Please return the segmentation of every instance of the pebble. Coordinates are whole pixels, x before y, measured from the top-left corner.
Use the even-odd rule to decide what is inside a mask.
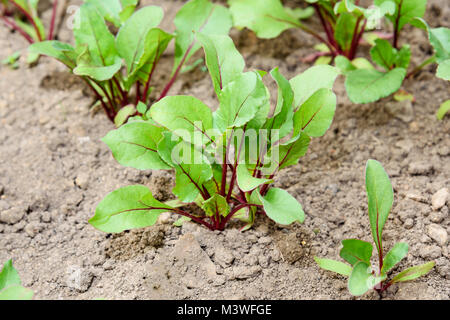
[[[249,267],[245,266],[237,266],[239,267],[234,267],[233,272],[234,278],[236,279],[240,279],[240,280],[252,278],[257,276],[262,270],[262,268],[258,266],[253,266]]]
[[[80,188],[84,190],[85,190],[88,188],[90,175],[89,174],[88,172],[82,172],[78,174],[75,180],[75,184]]]
[[[33,238],[43,229],[41,225],[37,222],[30,222],[30,223],[26,225],[24,229],[27,234],[32,238]]]
[[[159,223],[164,224],[168,224],[170,223],[172,214],[169,212],[165,212],[161,214],[158,219]]]
[[[427,234],[441,246],[442,246],[446,245],[448,236],[447,232],[444,228],[439,225],[435,224],[430,224],[427,229]]]
[[[404,227],[407,229],[411,229],[414,225],[414,220],[410,218],[409,218],[405,220],[404,223]]]
[[[25,212],[24,208],[11,208],[0,213],[0,222],[1,222],[9,224],[14,224],[18,222],[24,217],[25,213]]]
[[[409,164],[408,168],[408,172],[413,175],[426,175],[434,170],[433,164],[429,162],[424,162],[426,161],[422,162],[413,162]]]
[[[431,201],[433,210],[438,210],[442,208],[446,203],[447,199],[449,195],[449,192],[447,188],[442,188],[433,195]]]
[[[440,223],[446,218],[448,214],[447,212],[435,211],[430,214],[430,221],[434,223]]]
[[[220,246],[215,249],[215,251],[214,255],[216,263],[218,263],[221,267],[225,268],[229,266],[233,263],[234,259],[232,252],[222,246]]]
[[[425,245],[420,248],[419,254],[422,258],[427,259],[435,259],[439,258],[442,254],[442,251],[440,247],[435,245],[433,245],[427,246]]]
[[[267,236],[265,237],[263,237],[258,240],[259,245],[260,244],[267,245],[271,243],[272,243],[272,238]]]

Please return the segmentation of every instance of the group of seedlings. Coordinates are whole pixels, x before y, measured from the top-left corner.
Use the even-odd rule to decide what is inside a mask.
[[[427,0],[374,0],[372,6],[363,9],[358,0],[305,0],[310,6],[303,8],[287,8],[278,0],[229,0],[229,8],[204,0],[189,0],[178,12],[173,22],[176,28],[172,35],[158,27],[164,17],[163,10],[157,6],[138,7],[139,0],[85,0],[74,17],[74,45],[55,40],[55,13],[59,2],[54,0],[50,25],[47,32],[38,16],[38,0],[1,0],[0,17],[8,27],[20,33],[30,44],[28,61],[37,61],[40,55],[53,57],[67,66],[72,73],[80,77],[95,94],[97,103],[117,128],[106,135],[103,140],[110,148],[114,157],[121,165],[142,170],[172,170],[175,174],[174,200],[163,203],[155,199],[149,189],[143,185],[127,186],[110,193],[98,205],[90,224],[101,231],[112,233],[154,225],[161,213],[170,212],[179,216],[175,226],[191,220],[211,230],[223,230],[232,218],[242,222],[242,231],[251,228],[258,215],[265,215],[275,222],[284,225],[304,221],[305,217],[301,204],[284,190],[272,186],[278,171],[296,164],[306,154],[312,138],[323,136],[331,125],[336,108],[336,97],[332,90],[337,76],[344,75],[348,97],[355,103],[370,103],[394,94],[394,99],[413,99],[412,95],[399,90],[405,78],[411,78],[428,64],[438,63],[437,76],[450,81],[450,33],[448,28],[430,28],[423,19]],[[388,272],[408,254],[408,243],[398,243],[384,256],[382,241],[382,231],[393,203],[393,191],[388,177],[381,164],[374,160],[368,160],[366,170],[366,185],[369,204],[369,219],[378,259],[378,272],[371,268],[372,244],[356,239],[344,240],[340,255],[349,265],[337,261],[314,257],[320,267],[349,277],[348,289],[353,295],[360,296],[372,288],[381,294],[394,283],[412,280],[429,272],[435,262],[409,268],[387,281]],[[317,54],[306,58],[317,65],[288,80],[275,68],[268,72],[260,70],[247,71],[243,58],[228,35],[232,26],[249,28],[262,38],[274,38],[286,29],[296,28],[312,35],[319,41]],[[191,61],[195,53],[202,49],[218,103],[215,109],[192,96],[168,96],[177,76],[204,61]],[[434,49],[434,55],[410,71],[411,47],[407,44],[400,45],[402,31],[407,24],[424,29]],[[0,299],[32,299],[33,293],[21,286],[17,273],[9,260],[0,274]],[[160,60],[172,40],[175,46],[173,69],[160,93],[153,93],[155,84],[162,85],[153,76]],[[301,21],[317,14],[323,32],[318,32]],[[278,87],[277,103],[271,106],[270,93],[266,83],[272,80]],[[370,44],[371,61],[357,56],[361,45]],[[392,24],[390,32],[377,29],[386,20]],[[447,101],[438,113],[442,119],[450,105]],[[14,64],[16,60],[13,56],[6,62]]]

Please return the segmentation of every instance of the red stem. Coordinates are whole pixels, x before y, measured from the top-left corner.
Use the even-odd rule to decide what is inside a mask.
[[[56,13],[58,4],[58,0],[54,0],[52,12],[52,16],[51,21],[50,28],[48,36],[48,40],[52,40],[53,39],[54,29],[55,29]]]
[[[352,47],[352,49],[350,52],[350,60],[353,60],[356,55],[357,49],[361,40],[362,37],[365,31],[366,26],[367,24],[367,20],[364,20],[364,22],[358,35],[355,42]]]
[[[393,46],[396,50],[398,47],[399,27],[400,15],[400,14],[403,2],[403,0],[401,0],[398,7],[397,17],[394,26],[394,31]]]
[[[33,44],[35,41],[31,38],[29,34],[28,34],[19,26],[13,21],[12,21],[3,16],[0,17],[4,22],[5,24],[14,30],[18,32],[31,44]]]
[[[10,0],[10,2],[14,5],[23,13],[33,26],[35,30],[37,36],[40,42],[41,41],[43,40],[38,27],[34,19],[30,14],[30,13],[25,10],[27,9],[25,9],[19,5],[13,0]]]

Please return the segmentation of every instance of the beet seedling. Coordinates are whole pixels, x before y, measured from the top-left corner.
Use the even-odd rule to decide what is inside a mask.
[[[42,41],[55,39],[55,30],[56,16],[58,5],[58,0],[53,1],[51,21],[48,32],[46,31],[43,23],[38,14],[38,6],[39,0],[0,0],[0,18],[7,27],[17,32],[31,44]],[[40,56],[36,54],[29,54],[28,59],[28,63],[34,63]]]
[[[13,267],[12,260],[10,260],[5,263],[3,268],[0,274],[0,300],[31,300],[34,294],[32,290],[22,287],[20,278],[15,268]]]
[[[207,34],[228,34],[232,24],[231,17],[227,9],[222,6],[213,4],[208,0],[191,0],[180,9],[174,20],[176,30],[174,36],[157,27],[163,19],[163,9],[157,6],[147,6],[135,12],[134,11],[137,0],[119,0],[109,1],[106,7],[105,1],[87,0],[81,7],[75,18],[73,32],[75,40],[75,48],[69,44],[56,41],[48,41],[32,45],[30,51],[54,57],[65,64],[73,73],[81,77],[93,91],[108,117],[119,126],[126,122],[128,117],[145,113],[152,89],[151,85],[157,65],[171,40],[175,38],[175,58],[173,70],[167,84],[157,100],[161,99],[167,95],[175,80],[194,53],[200,49],[200,45],[195,41],[193,32],[203,32]],[[115,37],[107,27],[105,20],[113,23],[119,30]],[[130,94],[133,87],[135,91],[134,98]]]
[[[223,230],[231,219],[239,219],[245,223],[244,229],[251,228],[257,214],[265,214],[276,222],[284,225],[304,221],[304,211],[296,199],[283,190],[272,186],[273,179],[280,170],[295,164],[307,152],[311,137],[321,137],[331,124],[336,109],[336,97],[331,89],[339,72],[332,66],[316,66],[288,81],[275,69],[269,73],[278,86],[278,103],[271,109],[269,92],[261,78],[266,75],[264,71],[243,72],[245,62],[228,36],[197,33],[196,37],[205,50],[206,62],[219,103],[218,109],[214,112],[200,100],[189,96],[174,96],[166,97],[153,105],[142,117],[136,117],[120,128],[110,132],[103,140],[110,148],[115,159],[122,165],[143,170],[175,170],[175,186],[172,191],[178,200],[163,203],[155,199],[147,187],[140,185],[123,187],[111,193],[98,205],[94,216],[89,221],[94,227],[105,232],[120,232],[127,229],[148,227],[155,224],[161,212],[169,212],[183,216],[183,220],[192,220],[212,230]],[[192,213],[186,206],[196,204],[204,213]]]
[[[431,262],[421,265],[409,268],[401,272],[390,280],[386,281],[388,272],[404,258],[406,257],[409,247],[407,243],[397,243],[385,256],[383,251],[382,236],[382,231],[391,209],[394,197],[391,183],[387,174],[381,164],[374,160],[368,160],[366,168],[366,187],[368,199],[368,207],[370,224],[373,238],[378,256],[378,272],[373,271],[371,267],[371,260],[373,248],[372,243],[354,239],[342,240],[343,247],[340,252],[340,257],[350,264],[351,266],[335,260],[325,259],[315,257],[316,262],[323,269],[335,272],[349,277],[348,283],[348,287],[351,294],[357,296],[361,295],[373,288],[380,294],[393,284],[413,280],[428,273],[434,266],[436,262]]]

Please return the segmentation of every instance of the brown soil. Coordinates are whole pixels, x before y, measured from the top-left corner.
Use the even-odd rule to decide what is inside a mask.
[[[398,106],[389,99],[367,105],[352,105],[346,97],[342,78],[335,87],[339,102],[333,126],[324,137],[314,140],[306,157],[297,165],[279,174],[276,185],[286,189],[302,203],[307,215],[304,225],[280,226],[261,218],[252,230],[240,233],[238,224],[232,224],[225,232],[212,232],[192,223],[185,223],[180,229],[170,224],[176,217],[162,216],[159,226],[108,236],[87,224],[98,202],[109,192],[119,187],[132,184],[148,184],[160,200],[169,199],[173,178],[170,173],[126,169],[116,163],[107,148],[100,140],[113,126],[102,113],[89,110],[93,100],[85,92],[85,88],[58,63],[43,57],[37,66],[29,69],[23,60],[18,71],[0,65],[0,263],[12,257],[25,286],[32,288],[37,299],[156,299],[351,299],[343,277],[319,270],[313,260],[314,255],[337,259],[342,238],[356,238],[371,241],[364,183],[364,167],[367,159],[374,158],[382,162],[391,177],[395,192],[395,203],[384,233],[386,250],[399,240],[410,243],[410,253],[397,269],[432,260],[438,263],[432,272],[417,281],[391,287],[386,294],[387,299],[450,299],[450,272],[448,234],[450,230],[449,205],[433,211],[430,197],[450,183],[450,121],[436,121],[435,113],[440,103],[450,98],[449,83],[434,77],[435,67],[429,67],[404,84],[404,89],[414,94],[417,102]],[[277,65],[289,79],[307,68],[300,60],[313,51],[315,40],[293,29],[274,41],[256,39],[249,31],[232,33],[250,68],[269,70]],[[217,105],[208,75],[199,69],[181,76],[172,93],[195,95],[213,108]],[[415,66],[432,52],[425,35],[419,30],[406,30],[403,35],[412,46]],[[2,27],[0,31],[0,60],[16,51],[26,49],[26,41]],[[427,18],[432,25],[449,27],[450,7],[445,1],[430,0]],[[161,1],[143,1],[162,5],[171,17],[183,1]],[[64,25],[59,34],[61,39],[70,39],[70,31]],[[164,70],[171,70],[171,55],[164,58]],[[379,299],[372,291],[361,299]],[[433,235],[440,230],[440,238]]]

